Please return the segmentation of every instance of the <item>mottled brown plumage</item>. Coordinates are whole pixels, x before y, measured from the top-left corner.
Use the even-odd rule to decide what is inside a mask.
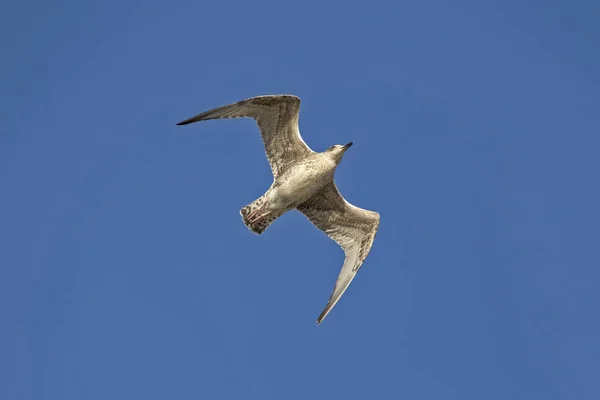
[[[210,119],[251,117],[256,120],[260,130],[267,157],[273,172],[274,182],[265,194],[240,210],[244,224],[257,235],[263,233],[272,222],[289,210],[296,209],[305,214],[312,223],[340,245],[345,253],[345,260],[333,291],[326,306],[316,322],[321,323],[343,294],[362,265],[371,248],[379,225],[380,217],[378,213],[359,208],[347,202],[339,192],[333,180],[335,171],[345,152],[352,144],[332,146],[324,152],[318,153],[311,150],[302,139],[298,126],[300,99],[292,95],[270,95],[255,97],[213,109],[178,123],[182,125]]]

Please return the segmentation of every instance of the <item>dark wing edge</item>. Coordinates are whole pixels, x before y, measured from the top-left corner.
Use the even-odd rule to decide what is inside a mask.
[[[206,120],[233,118],[243,118],[248,117],[257,119],[265,110],[260,107],[272,108],[280,104],[285,103],[293,104],[291,108],[299,110],[300,100],[297,96],[291,95],[264,95],[250,98],[215,108],[199,114],[175,124],[179,126]]]
[[[177,125],[184,125],[207,120],[233,118],[244,118],[249,117],[255,119],[260,130],[266,154],[275,177],[279,175],[288,165],[292,161],[303,158],[313,152],[304,141],[300,134],[298,124],[300,104],[300,99],[293,95],[265,95],[251,98],[212,109],[177,123]]]
[[[321,323],[340,299],[356,275],[370,251],[380,224],[380,215],[376,212],[356,207],[345,200],[339,192],[333,181],[318,194],[306,202],[297,207],[314,225],[342,247],[345,254],[345,260],[327,304],[317,320],[317,324]]]

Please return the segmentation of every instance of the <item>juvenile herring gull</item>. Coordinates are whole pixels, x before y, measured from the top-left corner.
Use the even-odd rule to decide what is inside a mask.
[[[205,120],[249,117],[255,119],[260,130],[266,153],[275,180],[265,194],[240,210],[244,224],[254,233],[262,234],[269,225],[279,217],[290,210],[296,209],[305,215],[313,224],[341,246],[345,253],[345,260],[328,303],[317,320],[317,325],[321,323],[341,297],[362,265],[372,246],[380,221],[379,213],[356,207],[345,200],[338,190],[334,182],[334,174],[337,166],[352,143],[332,146],[323,152],[313,152],[301,137],[298,126],[300,99],[292,95],[266,95],[251,98],[210,110],[176,124],[183,125]]]

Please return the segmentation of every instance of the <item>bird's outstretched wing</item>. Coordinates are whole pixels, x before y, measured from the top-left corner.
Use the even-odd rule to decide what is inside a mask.
[[[255,119],[259,127],[264,145],[266,154],[275,178],[288,166],[292,163],[308,156],[312,151],[301,137],[298,126],[300,99],[292,95],[266,95],[251,98],[210,110],[178,123],[177,125],[184,125],[205,120],[228,118],[240,118],[249,117]]]
[[[325,308],[318,318],[317,325],[323,320],[339,300],[364,262],[371,248],[381,219],[378,213],[356,207],[346,201],[339,192],[333,180],[318,194],[306,202],[297,207],[299,211],[306,215],[312,223],[340,245],[345,253],[345,260],[333,291]]]

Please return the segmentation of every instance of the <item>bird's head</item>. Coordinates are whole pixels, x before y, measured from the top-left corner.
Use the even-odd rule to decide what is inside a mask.
[[[334,145],[329,148],[324,152],[328,154],[335,160],[336,164],[339,164],[345,153],[352,145],[354,143],[350,142],[348,144],[344,145]]]

